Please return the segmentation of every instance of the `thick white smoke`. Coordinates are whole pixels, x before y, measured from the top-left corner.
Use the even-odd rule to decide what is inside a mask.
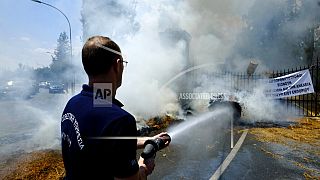
[[[41,94],[36,96],[33,98],[28,100],[18,99],[17,100],[10,98],[11,99],[2,100],[0,104],[0,112],[1,116],[0,123],[1,124],[0,131],[0,161],[13,154],[21,152],[29,152],[42,149],[60,149],[60,120],[63,109],[69,97],[66,95],[57,94],[49,96],[46,92],[41,92]],[[41,89],[41,91],[46,91],[45,89]]]
[[[88,37],[92,35],[103,35],[111,37],[119,44],[129,63],[124,73],[124,82],[118,93],[119,98],[126,104],[126,108],[137,115],[141,115],[145,117],[157,115],[172,109],[173,105],[178,111],[177,97],[172,88],[176,82],[172,82],[171,87],[166,88],[162,91],[159,91],[160,87],[178,73],[190,66],[200,64],[207,62],[219,63],[223,63],[223,60],[228,54],[232,39],[235,39],[235,34],[242,25],[242,21],[234,15],[232,10],[216,12],[210,11],[210,7],[220,8],[218,6],[226,5],[231,3],[219,2],[223,5],[209,3],[209,1],[205,1],[201,8],[195,6],[196,1],[193,2],[164,0],[155,2],[145,1],[111,1],[105,2],[99,1],[95,3],[84,1],[82,14],[84,21],[84,35]],[[191,38],[190,45],[190,59],[185,53],[189,43],[186,37],[182,32],[187,32]],[[169,36],[173,32],[177,32],[176,34]],[[207,2],[211,6],[205,6]]]
[[[134,114],[146,117],[157,115],[179,107],[176,93],[184,90],[201,92],[226,91],[231,92],[235,89],[226,86],[223,81],[212,78],[210,74],[204,75],[200,72],[213,72],[225,67],[230,71],[239,71],[244,72],[251,58],[257,59],[259,64],[257,71],[262,71],[277,67],[285,68],[289,65],[296,65],[303,62],[295,60],[294,51],[298,49],[292,45],[298,43],[305,34],[307,28],[311,27],[314,17],[318,17],[317,3],[313,1],[290,1],[286,0],[274,1],[246,0],[242,1],[232,0],[219,0],[215,1],[207,0],[180,0],[176,1],[170,0],[150,1],[144,0],[94,1],[84,0],[82,14],[84,40],[93,35],[101,35],[110,37],[119,44],[129,63],[124,72],[123,85],[119,90],[117,97],[124,102],[126,108]],[[159,91],[160,87],[181,71],[193,66],[199,65],[209,63],[216,65],[201,69],[193,76],[187,75],[179,80],[175,81],[162,91]],[[190,88],[190,83],[181,84],[181,80],[186,81],[193,81]],[[258,103],[262,101],[254,101],[249,96],[248,100]],[[291,36],[294,40],[289,42]],[[312,13],[307,13],[309,8]],[[265,115],[264,111],[260,112]]]
[[[262,66],[261,70],[281,70],[311,63],[313,57],[311,50],[314,46],[313,42],[314,34],[313,29],[319,26],[320,14],[320,7],[318,1],[308,0],[304,1],[300,0],[278,0],[262,1],[256,0],[248,11],[247,15],[245,16],[246,26],[238,36],[236,44],[233,49],[234,50],[229,59],[229,63],[236,69],[240,61],[245,61],[246,59],[253,58],[259,59],[259,62]]]

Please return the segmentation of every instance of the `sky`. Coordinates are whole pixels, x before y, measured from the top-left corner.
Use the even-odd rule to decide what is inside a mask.
[[[65,30],[69,36],[69,26],[64,16],[59,12],[53,8],[28,0],[0,0],[0,67],[0,71],[7,70],[13,70],[17,68],[20,63],[30,67],[41,67],[48,66],[51,62],[51,56],[49,52],[53,52],[57,44],[57,40],[60,33]],[[82,1],[78,0],[46,0],[43,1],[56,7],[66,14],[70,21],[72,30],[72,38],[73,50],[75,55],[79,54],[82,42],[81,38],[82,34],[82,26],[80,21],[81,17],[80,13],[81,11]]]

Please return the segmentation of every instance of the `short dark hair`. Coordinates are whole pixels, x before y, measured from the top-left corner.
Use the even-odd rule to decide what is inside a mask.
[[[82,61],[85,72],[90,76],[99,75],[108,72],[116,58],[121,58],[121,56],[115,53],[105,49],[102,46],[106,47],[119,52],[120,53],[122,52],[121,51],[118,45],[108,37],[100,36],[93,36],[88,39],[84,45],[82,51]]]

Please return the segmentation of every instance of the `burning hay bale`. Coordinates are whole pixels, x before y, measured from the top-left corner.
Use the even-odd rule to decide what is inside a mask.
[[[166,129],[170,124],[172,124],[173,121],[174,123],[175,118],[171,117],[173,116],[166,115],[164,116],[159,116],[149,119],[146,124],[150,127],[154,128],[158,130],[162,129]]]
[[[158,132],[166,130],[169,126],[182,122],[183,120],[170,115],[166,115],[162,116],[157,116],[150,119],[146,121],[146,127],[143,127],[138,130],[138,134],[141,136],[149,136]]]

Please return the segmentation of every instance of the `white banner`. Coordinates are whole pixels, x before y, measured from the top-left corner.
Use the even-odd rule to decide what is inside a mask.
[[[295,96],[304,94],[313,93],[314,91],[312,81],[309,70],[307,69],[283,76],[267,80],[267,85],[265,93],[267,97],[276,98],[281,98]]]

